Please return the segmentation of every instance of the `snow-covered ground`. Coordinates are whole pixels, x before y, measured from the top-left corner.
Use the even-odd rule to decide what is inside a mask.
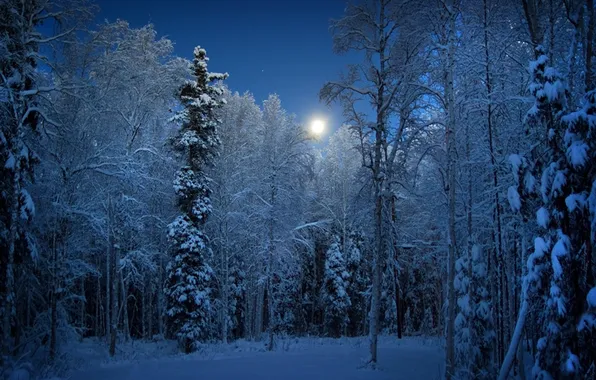
[[[263,380],[270,379],[293,380],[304,379],[308,380],[329,379],[356,380],[441,379],[444,358],[438,339],[416,338],[405,338],[399,341],[394,337],[381,337],[379,344],[379,365],[377,370],[362,368],[363,360],[367,355],[368,350],[366,338],[321,339],[317,338],[298,338],[279,340],[276,349],[272,352],[265,351],[263,342],[240,341],[225,345],[218,344],[205,346],[201,351],[190,355],[177,354],[174,342],[165,341],[145,343],[136,342],[120,346],[116,359],[105,358],[105,345],[97,341],[84,341],[69,354],[75,361],[77,370],[71,373],[71,380],[156,380],[166,379],[185,380],[198,379],[237,380]]]

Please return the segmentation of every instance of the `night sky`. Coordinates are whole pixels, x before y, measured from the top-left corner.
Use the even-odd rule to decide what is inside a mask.
[[[96,21],[123,19],[129,22],[132,27],[139,27],[152,22],[160,36],[166,36],[175,42],[175,55],[191,58],[194,46],[200,45],[206,49],[210,60],[209,70],[230,73],[227,83],[232,90],[241,92],[250,91],[259,103],[271,93],[279,93],[283,106],[290,112],[296,114],[299,121],[307,123],[315,116],[325,117],[333,130],[342,122],[339,106],[335,106],[330,110],[318,100],[318,92],[325,82],[336,78],[354,56],[338,56],[332,52],[332,39],[329,29],[329,19],[341,17],[346,4],[345,0],[97,0],[101,10]]]

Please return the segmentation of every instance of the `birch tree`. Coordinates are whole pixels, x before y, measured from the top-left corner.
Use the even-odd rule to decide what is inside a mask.
[[[341,19],[333,21],[331,26],[334,37],[334,47],[336,52],[361,51],[365,53],[365,60],[358,65],[351,66],[349,70],[339,81],[329,82],[323,87],[320,94],[322,99],[329,103],[340,100],[345,107],[349,115],[353,116],[355,127],[359,129],[360,136],[368,136],[371,132],[373,141],[371,150],[363,153],[363,164],[370,169],[373,186],[375,207],[374,212],[374,221],[375,229],[371,305],[369,317],[370,325],[370,363],[374,366],[377,362],[377,345],[379,330],[382,261],[386,258],[384,235],[383,205],[386,186],[386,173],[383,155],[389,133],[388,121],[393,103],[401,86],[393,68],[394,61],[392,54],[398,27],[398,2],[389,0],[372,0],[357,4],[352,4],[347,7],[345,16]],[[361,114],[350,112],[358,101],[366,102],[373,110],[373,121],[361,119]],[[362,141],[368,145],[368,137]]]

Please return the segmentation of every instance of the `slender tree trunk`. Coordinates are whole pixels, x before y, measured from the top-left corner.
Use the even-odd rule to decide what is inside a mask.
[[[448,119],[446,132],[448,163],[448,235],[449,240],[448,263],[448,310],[447,333],[447,353],[446,378],[451,379],[454,373],[455,367],[455,349],[454,345],[456,300],[454,284],[455,272],[456,248],[456,232],[455,228],[456,218],[455,212],[456,202],[456,172],[455,126],[454,69],[455,29],[455,12],[453,0],[449,2],[449,23],[447,55],[447,62],[445,86],[445,97],[447,104]]]
[[[522,286],[520,300],[520,307],[514,331],[510,341],[508,350],[502,363],[499,373],[499,380],[503,380],[507,379],[515,358],[518,348],[522,339],[529,307],[527,296],[527,289],[525,283],[522,283]],[[521,256],[522,264],[526,262],[526,242],[524,237],[527,235],[522,228],[521,239]],[[523,348],[519,348],[522,350],[520,367],[523,367]],[[536,347],[534,343],[531,347]],[[522,278],[525,275],[522,272]],[[522,271],[524,266],[522,265]]]
[[[50,330],[50,342],[49,353],[50,361],[54,361],[56,356],[57,332],[57,290],[58,286],[57,281],[57,260],[58,253],[56,238],[56,230],[58,227],[57,222],[53,232],[52,251],[52,286],[51,297]]]
[[[401,298],[401,288],[399,282],[399,277],[398,256],[399,252],[397,244],[397,234],[394,230],[394,255],[393,270],[395,291],[395,295],[397,327],[397,333],[398,339],[402,339],[403,325],[403,314]],[[395,202],[396,202],[396,197],[392,195],[391,200],[391,220],[394,227],[396,224],[397,214]]]
[[[108,245],[106,253],[106,296],[105,319],[105,335],[107,340],[108,336],[110,332],[111,324],[111,320],[110,316],[111,310],[111,289],[110,291],[111,283],[112,271],[111,260],[113,245],[111,233],[111,212],[108,208],[107,226],[108,240]],[[111,202],[109,199],[108,202],[111,206]]]
[[[555,9],[553,0],[549,0],[548,9],[549,15],[549,26],[548,37],[549,35],[548,43],[549,41],[548,54],[549,62],[553,62],[553,56],[555,48],[554,30],[555,22]]]
[[[262,284],[257,284],[257,295],[255,301],[256,310],[255,327],[255,338],[260,340],[261,336],[263,332],[264,320],[264,312],[265,304],[264,306],[265,290],[265,286]]]
[[[536,1],[530,0],[522,0],[522,4],[531,40],[535,48],[543,43],[544,36],[544,32],[537,16],[537,10],[535,6]],[[537,58],[537,56],[534,57]]]
[[[154,300],[155,284],[150,276],[149,280],[148,288],[149,286],[149,293],[147,299],[147,306],[145,315],[147,319],[147,329],[146,338],[150,340],[153,336],[153,310]],[[159,292],[159,287],[158,290]]]
[[[381,273],[383,254],[383,185],[384,180],[382,171],[382,155],[384,143],[384,133],[386,118],[386,112],[384,106],[386,89],[384,84],[380,83],[377,87],[376,122],[375,129],[375,141],[372,173],[373,177],[375,205],[374,217],[375,223],[375,235],[373,255],[372,292],[369,319],[370,351],[370,361],[374,367],[377,362],[377,350],[379,327],[380,301],[381,289]],[[385,36],[385,3],[381,0],[379,18],[379,36]],[[379,53],[379,72],[384,74],[386,72],[385,65],[385,46],[380,46]]]
[[[528,310],[528,303],[526,299],[525,289],[522,295],[522,303],[520,309],[516,326],[515,331],[511,340],[507,353],[503,362],[500,370],[498,379],[503,380],[507,379],[510,370],[513,364],[517,350],[519,344],[521,340],[527,314]]]
[[[585,93],[593,89],[593,73],[592,66],[593,46],[594,33],[596,20],[595,21],[594,0],[586,0],[586,6],[588,14],[588,28],[586,36],[586,43],[585,66]]]
[[[252,330],[252,316],[254,315],[254,311],[251,312],[250,307],[251,302],[250,301],[251,296],[249,292],[247,287],[246,294],[243,301],[244,303],[244,307],[246,311],[244,314],[244,319],[243,317],[245,329],[244,330],[243,338],[247,338],[252,337],[253,334],[251,330]]]
[[[510,256],[510,268],[508,282],[508,299],[509,297],[508,310],[509,314],[508,315],[508,337],[512,336],[515,326],[516,321],[515,320],[517,314],[517,310],[519,307],[515,305],[518,301],[516,296],[517,292],[517,288],[518,278],[516,274],[516,266],[515,266],[517,250],[515,248]]]
[[[80,324],[82,331],[81,338],[82,338],[85,332],[86,328],[86,322],[85,318],[86,314],[85,305],[85,291],[86,293],[85,286],[85,279],[84,276],[81,280],[81,296],[82,298],[80,302]]]
[[[95,276],[97,277],[96,292],[95,318],[95,336],[100,336],[100,319],[101,291],[101,287],[100,276]],[[98,264],[99,264],[99,260],[98,259]],[[99,269],[99,265],[97,266]]]
[[[274,337],[275,323],[274,318],[275,314],[274,309],[273,294],[272,290],[273,286],[272,282],[273,270],[273,256],[274,252],[273,241],[273,223],[271,220],[269,230],[269,239],[268,262],[268,269],[267,292],[268,307],[269,319],[269,341],[268,350],[272,352],[274,345]],[[274,193],[272,192],[271,200],[274,201]]]
[[[492,281],[491,286],[492,290],[491,293],[492,297],[497,297],[495,319],[498,327],[497,340],[497,357],[499,361],[502,360],[503,353],[504,329],[502,313],[503,308],[502,299],[504,294],[502,289],[503,283],[503,261],[502,238],[501,213],[501,207],[499,195],[499,182],[494,139],[492,95],[492,87],[491,68],[489,40],[489,17],[488,12],[489,8],[487,0],[483,0],[483,21],[485,72],[485,83],[487,94],[487,98],[486,119],[492,177],[494,196],[493,224],[497,230],[493,233],[494,239],[494,269],[496,276],[496,281]],[[492,266],[489,266],[489,272]]]
[[[383,245],[382,238],[382,197],[381,199],[380,189],[377,190],[375,212],[375,240],[376,244],[373,261],[373,280],[371,304],[369,317],[370,351],[371,357],[370,359],[373,364],[377,364],[377,347],[379,327],[380,295],[381,260],[381,254]],[[378,188],[382,185],[379,182],[376,186]]]
[[[473,176],[474,174],[471,153],[470,123],[466,121],[466,150],[466,159],[468,168],[467,183],[467,250],[466,254],[467,258],[467,268],[469,283],[467,289],[467,294],[470,305],[474,309],[474,301],[473,288],[475,288],[476,284],[474,280],[473,261],[474,260],[472,251],[475,238],[473,231]],[[473,310],[468,317],[468,326],[471,336],[475,336],[475,323],[476,317]],[[477,369],[475,364],[470,359],[468,367],[472,371],[470,375],[474,375]],[[475,342],[471,341],[468,354],[470,358],[474,357],[473,353]]]
[[[397,267],[394,267],[395,295],[396,310],[397,324],[397,335],[398,339],[402,339],[403,327],[403,314],[401,296],[401,291],[400,287]]]
[[[221,338],[223,343],[227,345],[228,339],[228,322],[227,324],[229,309],[229,278],[228,267],[227,248],[223,247],[221,254],[221,263],[223,275],[222,292],[222,304],[221,333],[222,337]]]
[[[146,317],[147,309],[147,302],[149,290],[147,284],[147,277],[145,276],[142,287],[141,292],[141,313],[140,317],[141,323],[141,336],[143,339],[147,339],[147,315]]]
[[[518,369],[518,375],[520,380],[525,380],[526,378],[525,370],[524,355],[524,348],[523,339],[518,345],[517,357]],[[522,334],[522,340],[523,338],[523,332]]]
[[[12,318],[14,314],[15,306],[15,275],[14,266],[16,245],[19,202],[19,195],[21,191],[20,180],[20,176],[19,172],[15,172],[12,178],[12,193],[10,199],[10,215],[8,241],[8,247],[6,269],[4,302],[3,325],[2,331],[3,333],[3,352],[4,356],[9,356],[12,350],[12,346],[11,342],[12,338]]]
[[[27,291],[27,297],[26,316],[26,325],[27,327],[31,327],[31,311],[32,297],[31,290],[28,286]]]
[[[110,255],[112,256],[111,261],[110,269],[112,281],[111,282],[111,289],[112,293],[111,300],[111,304],[108,310],[111,311],[110,328],[110,337],[109,354],[112,358],[115,354],[116,340],[117,336],[118,314],[118,292],[119,284],[117,270],[117,248],[115,247],[112,229],[108,230],[108,247]],[[111,198],[109,198],[108,210],[110,222],[109,224],[112,228],[112,207]]]
[[[121,284],[121,304],[120,309],[122,310],[123,324],[124,336],[126,342],[130,339],[130,331],[128,309],[128,287],[125,281],[123,270],[117,269],[120,274]]]
[[[158,311],[157,315],[158,327],[158,334],[163,338],[165,335],[164,321],[165,309],[164,291],[163,287],[164,281],[164,270],[163,255],[159,255],[159,264],[158,268],[159,272],[159,282],[157,285],[157,301]],[[160,244],[163,238],[160,236]],[[159,245],[162,246],[162,244]]]
[[[112,252],[113,252],[112,269],[113,279],[112,284],[111,313],[110,343],[109,352],[110,356],[114,357],[115,352],[117,333],[118,318],[119,310],[118,311],[119,282],[117,278],[117,269],[116,265],[117,259],[117,248],[113,247]]]

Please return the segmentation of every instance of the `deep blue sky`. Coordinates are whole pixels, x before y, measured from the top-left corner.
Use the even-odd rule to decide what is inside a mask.
[[[124,19],[134,27],[139,27],[152,22],[160,36],[166,36],[175,42],[175,55],[191,58],[194,46],[200,45],[206,49],[210,60],[210,71],[229,72],[230,76],[227,82],[231,89],[240,92],[251,91],[259,103],[271,93],[278,93],[285,109],[297,115],[299,121],[306,122],[317,115],[327,118],[333,130],[342,122],[339,107],[335,106],[331,110],[318,101],[318,92],[325,82],[335,79],[352,57],[335,55],[332,50],[332,38],[329,31],[329,21],[342,15],[346,0],[96,0],[101,9],[96,21]]]

